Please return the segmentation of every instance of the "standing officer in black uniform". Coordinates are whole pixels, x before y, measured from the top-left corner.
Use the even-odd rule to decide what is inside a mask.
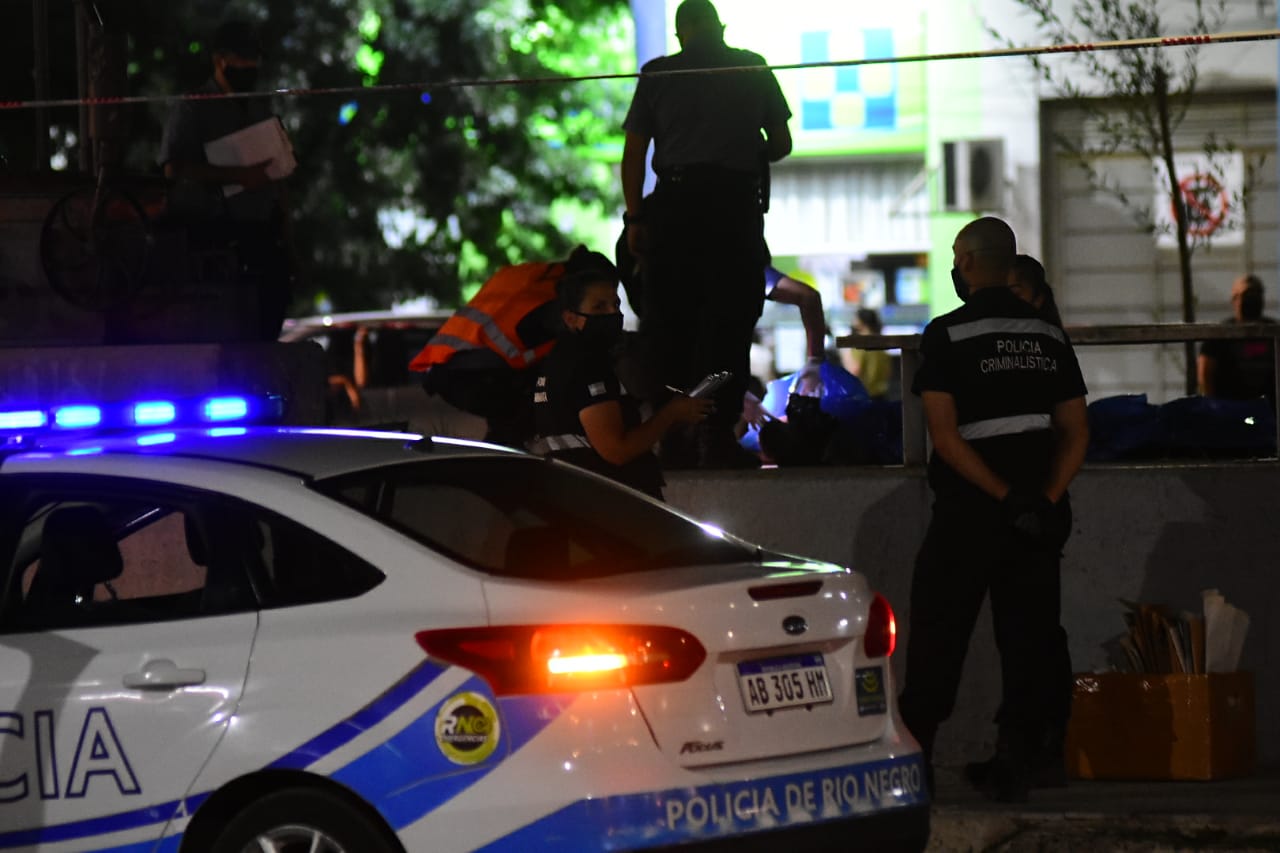
[[[1083,462],[1088,441],[1085,387],[1074,352],[1062,329],[1046,321],[1006,285],[1015,254],[1015,235],[1004,221],[988,217],[968,223],[954,241],[953,281],[965,305],[930,322],[921,339],[922,364],[912,390],[921,395],[933,448],[928,477],[935,496],[933,513],[913,574],[905,683],[899,703],[904,722],[923,746],[932,788],[932,754],[937,728],[952,712],[967,648],[985,594],[989,593],[1002,677],[997,756],[985,765],[980,787],[993,799],[1021,800],[1027,797],[1031,766],[1061,761],[1062,738],[1070,711],[1072,675],[1065,634],[1060,625],[1060,553],[1072,526],[1067,489]]]
[[[677,8],[675,21],[682,52],[646,62],[623,127],[626,132],[621,170],[628,244],[642,264],[644,280],[641,332],[650,339],[664,383],[687,390],[709,373],[727,370],[734,376],[715,396],[716,411],[698,431],[696,464],[702,467],[734,467],[754,460],[738,447],[733,434],[746,388],[752,332],[764,305],[764,269],[770,258],[762,233],[769,163],[790,154],[792,142],[787,123],[791,113],[777,81],[760,55],[724,45],[722,25],[710,0],[686,0]],[[646,153],[651,139],[654,144],[653,167],[659,178],[655,191],[642,203]],[[708,72],[652,76],[654,72],[697,70]],[[721,71],[741,66],[759,70]]]

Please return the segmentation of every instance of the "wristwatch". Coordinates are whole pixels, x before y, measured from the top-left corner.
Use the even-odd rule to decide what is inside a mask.
[[[642,224],[644,221],[644,214],[632,214],[624,212],[623,217],[624,225]]]

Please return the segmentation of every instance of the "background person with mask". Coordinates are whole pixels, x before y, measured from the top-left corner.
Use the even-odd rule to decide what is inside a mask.
[[[534,452],[555,457],[602,474],[660,499],[664,483],[660,464],[652,448],[673,425],[701,423],[713,407],[709,400],[675,395],[646,420],[642,419],[639,401],[624,391],[614,369],[613,349],[622,337],[623,327],[616,268],[606,272],[597,265],[582,272],[562,276],[555,286],[563,329],[552,351],[541,364],[532,395],[537,436],[530,446]]]
[[[1207,340],[1202,346],[1197,362],[1199,392],[1206,397],[1237,400],[1251,400],[1263,397],[1275,399],[1275,371],[1273,341],[1269,339]],[[1229,325],[1252,323],[1276,323],[1274,319],[1263,315],[1263,284],[1257,276],[1251,274],[1240,277],[1233,283],[1231,297],[1233,316],[1223,322]]]
[[[274,341],[279,334],[288,307],[292,270],[285,185],[267,175],[271,160],[246,165],[224,166],[211,164],[206,155],[206,144],[273,117],[266,98],[213,98],[178,101],[167,118],[158,158],[166,177],[172,180],[166,214],[171,220],[186,227],[190,244],[206,248],[230,248],[239,262],[239,272],[256,288],[257,316],[249,319],[245,337]],[[244,20],[228,20],[217,28],[211,42],[212,76],[196,94],[225,95],[256,91],[263,50],[253,26]]]
[[[452,315],[409,364],[409,370],[423,373],[423,386],[428,395],[437,395],[457,409],[486,419],[485,441],[523,448],[534,432],[531,398],[539,362],[551,352],[563,327],[556,299],[556,283],[566,275],[583,275],[594,269],[603,280],[616,276],[616,269],[606,256],[579,244],[565,260],[535,261],[500,267],[460,309]]]

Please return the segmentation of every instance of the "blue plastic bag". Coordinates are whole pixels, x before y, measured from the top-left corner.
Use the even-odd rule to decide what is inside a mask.
[[[821,382],[820,409],[843,422],[852,422],[869,403],[870,399],[865,388],[859,379],[839,365],[824,361],[818,368]],[[771,414],[778,418],[784,417],[790,394],[798,384],[800,372],[775,379],[768,384],[762,405]]]
[[[836,420],[835,434],[827,437],[820,453],[826,462],[833,464],[900,464],[902,459],[901,442],[901,404],[897,402],[872,401],[858,378],[837,364],[825,363],[819,365],[819,408]],[[768,413],[779,419],[784,418],[792,394],[799,384],[800,372],[774,380],[768,384],[762,406]],[[760,451],[759,431],[753,427],[743,436],[742,445],[753,452]]]

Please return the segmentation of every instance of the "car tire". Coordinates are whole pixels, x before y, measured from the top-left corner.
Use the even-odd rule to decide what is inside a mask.
[[[290,853],[294,850],[318,853],[401,853],[399,846],[388,839],[388,830],[374,818],[338,794],[316,789],[294,788],[274,792],[251,803],[230,819],[211,845],[209,853],[260,853],[265,850]]]

